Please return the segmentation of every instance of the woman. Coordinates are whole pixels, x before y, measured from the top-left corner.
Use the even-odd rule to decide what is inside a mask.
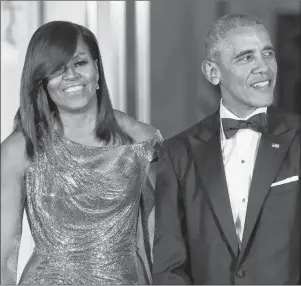
[[[63,21],[54,21],[41,26],[34,34],[29,44],[22,73],[20,107],[16,117],[16,129],[3,143],[1,149],[1,268],[2,285],[16,283],[17,260],[22,228],[22,215],[25,207],[35,245],[35,249],[24,270],[19,284],[125,284],[150,283],[148,276],[149,272],[152,234],[148,230],[150,214],[153,204],[153,176],[150,166],[162,139],[159,131],[150,126],[134,120],[121,112],[113,111],[106,84],[98,45],[95,36],[83,26]]]

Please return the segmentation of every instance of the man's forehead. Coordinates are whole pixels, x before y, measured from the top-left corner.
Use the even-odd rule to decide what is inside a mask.
[[[252,26],[240,27],[234,28],[227,32],[226,33],[224,39],[225,43],[232,44],[232,45],[239,44],[245,44],[253,42],[256,43],[263,43],[267,44],[267,43],[271,44],[271,40],[269,34],[266,30],[262,25],[254,25],[256,26]]]
[[[234,28],[227,32],[226,33],[224,38],[220,42],[220,51],[224,50],[228,50],[239,51],[246,49],[251,49],[259,47],[263,48],[266,46],[272,46],[271,40],[269,35],[265,28],[261,25],[253,25],[255,26],[240,27]]]

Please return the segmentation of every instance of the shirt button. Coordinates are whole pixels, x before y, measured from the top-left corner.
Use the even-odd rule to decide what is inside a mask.
[[[240,278],[242,278],[246,275],[246,271],[242,269],[238,269],[236,272],[236,276]]]
[[[245,163],[245,160],[241,160],[241,163]]]
[[[245,202],[247,200],[244,198],[243,197],[242,202]]]

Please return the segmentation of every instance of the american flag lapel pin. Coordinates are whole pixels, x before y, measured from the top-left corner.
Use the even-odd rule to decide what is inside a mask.
[[[274,148],[279,148],[281,146],[279,144],[275,143],[273,143],[272,146]]]

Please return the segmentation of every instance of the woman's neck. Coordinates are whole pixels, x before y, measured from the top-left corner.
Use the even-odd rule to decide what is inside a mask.
[[[73,139],[79,139],[75,141],[85,140],[85,138],[89,138],[94,137],[94,132],[96,124],[97,116],[97,105],[95,104],[90,108],[82,111],[76,112],[69,112],[65,110],[59,110],[61,120],[64,134],[68,138]]]

